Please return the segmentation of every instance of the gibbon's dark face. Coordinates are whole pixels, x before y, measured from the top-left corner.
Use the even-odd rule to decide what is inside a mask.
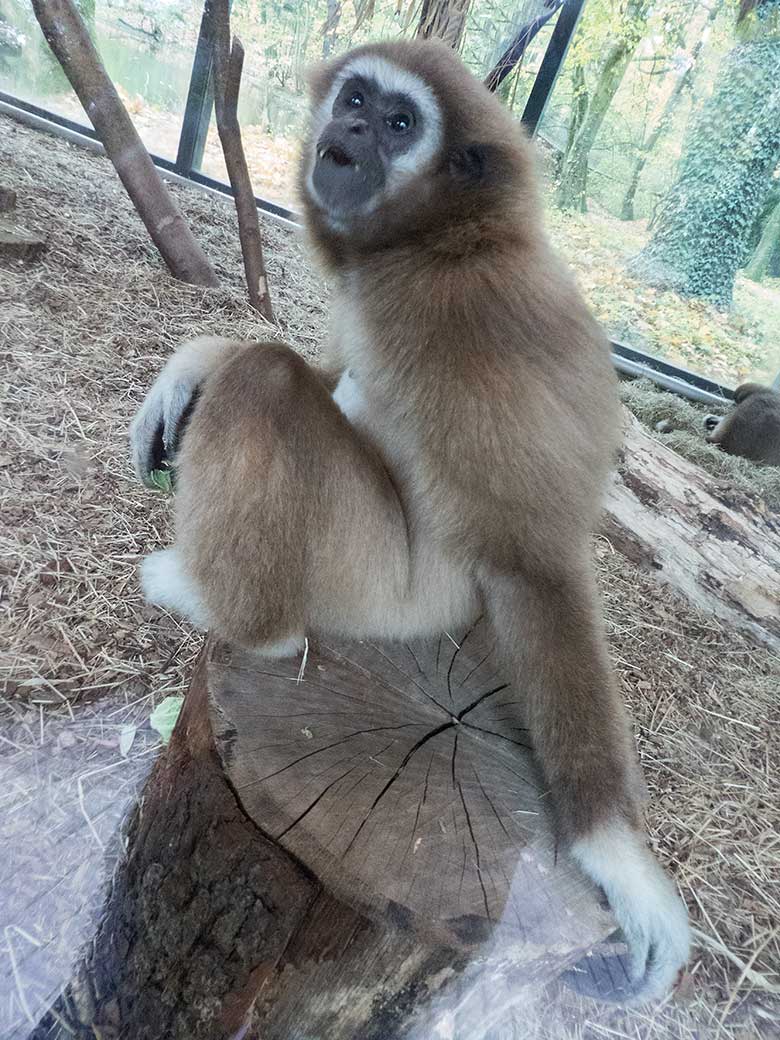
[[[397,194],[409,180],[425,170],[439,150],[441,141],[441,117],[438,104],[430,88],[416,75],[378,56],[362,55],[347,64],[336,77],[327,96],[313,116],[313,154],[306,182],[311,199],[334,226],[348,225],[352,218],[369,215],[385,200]]]

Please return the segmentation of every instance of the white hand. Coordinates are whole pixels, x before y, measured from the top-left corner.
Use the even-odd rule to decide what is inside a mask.
[[[617,823],[602,828],[590,836],[575,843],[572,854],[586,874],[603,889],[628,947],[627,975],[618,958],[603,958],[601,964],[582,962],[566,978],[578,990],[597,997],[619,999],[627,1003],[639,1003],[663,997],[672,988],[687,960],[690,946],[690,934],[686,909],[673,884],[645,844],[643,836],[626,825]]]
[[[130,442],[134,467],[141,480],[148,482],[151,471],[161,465],[165,457],[172,461],[175,454],[181,422],[194,402],[198,390],[208,374],[232,351],[239,348],[240,344],[216,337],[201,337],[182,345],[168,361],[147,395],[130,428]]]

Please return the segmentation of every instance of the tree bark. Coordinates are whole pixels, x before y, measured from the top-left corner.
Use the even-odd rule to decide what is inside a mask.
[[[33,0],[33,9],[48,43],[80,100],[133,203],[173,276],[190,283],[210,287],[218,286],[217,276],[168,192],[103,66],[85,25],[72,0]]]
[[[706,299],[723,308],[731,305],[736,272],[746,261],[746,250],[751,231],[771,185],[771,175],[780,160],[780,33],[774,38],[761,34],[735,47],[724,60],[716,86],[689,130],[677,179],[659,208],[651,240],[631,264],[632,272],[647,283],[688,296]]]
[[[485,86],[492,92],[496,91],[506,78],[510,75],[520,62],[529,44],[542,28],[558,12],[564,0],[550,0],[547,11],[523,25],[515,35],[513,39],[484,81]]]
[[[207,8],[211,13],[211,23],[214,28],[214,91],[217,128],[235,201],[248,295],[251,306],[270,322],[274,321],[273,311],[263,253],[262,238],[254,193],[243,147],[237,111],[244,55],[243,46],[237,37],[231,41],[229,0],[207,0]]]
[[[127,855],[117,868],[100,927],[74,980],[29,1040],[99,1035],[105,1040],[226,1040],[241,1031],[254,1007],[252,1035],[267,1040],[430,1040],[449,1016],[459,1036],[481,1040],[523,996],[523,984],[552,978],[597,946],[583,964],[609,995],[606,971],[616,947],[601,945],[614,927],[597,894],[551,839],[544,795],[518,720],[518,692],[497,677],[491,638],[479,627],[407,646],[360,643],[311,647],[300,683],[298,660],[268,661],[214,644],[202,656],[167,752],[158,762],[127,830]]]
[[[744,632],[763,643],[780,650],[780,520],[771,514],[761,500],[715,483],[707,473],[650,436],[633,416],[626,411],[625,441],[618,471],[608,493],[602,530],[618,550],[699,609]]]
[[[322,52],[323,59],[327,60],[336,51],[338,44],[338,28],[341,20],[342,12],[342,5],[341,0],[327,0],[327,16],[323,29]]]
[[[423,0],[416,35],[420,39],[438,38],[456,50],[460,49],[471,0]]]
[[[585,211],[589,156],[611,103],[620,85],[631,58],[643,35],[650,7],[649,0],[629,0],[622,18],[620,30],[601,64],[595,89],[587,95],[588,105],[584,115],[575,108],[571,120],[579,122],[575,133],[570,132],[566,155],[562,163],[561,174],[556,194],[558,208]]]
[[[755,281],[760,282],[770,270],[771,263],[776,253],[780,252],[780,199],[778,199],[765,224],[758,244],[750,261],[745,268],[745,275]]]
[[[631,221],[635,219],[634,204],[636,194],[643,171],[648,159],[654,150],[662,136],[668,129],[683,93],[686,89],[691,90],[695,73],[696,63],[704,42],[704,30],[717,16],[719,9],[717,5],[713,5],[701,30],[701,34],[691,52],[689,63],[677,80],[654,127],[643,142],[636,159],[621,207],[621,219]]]

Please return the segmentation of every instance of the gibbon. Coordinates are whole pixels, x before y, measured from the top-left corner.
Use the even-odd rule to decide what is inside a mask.
[[[280,343],[245,344],[211,338],[187,344],[168,362],[133,423],[132,440],[137,469],[145,476],[164,445],[172,446],[181,416],[199,391],[177,453],[176,546],[150,556],[142,567],[146,596],[224,637],[268,655],[294,654],[308,635],[407,640],[459,627],[485,612],[494,630],[505,669],[526,697],[526,722],[550,794],[558,841],[605,892],[628,945],[633,1000],[655,998],[669,990],[688,955],[687,914],[674,886],[647,847],[642,817],[643,782],[608,656],[588,543],[599,515],[604,484],[619,442],[619,408],[607,341],[545,237],[531,147],[510,115],[444,45],[418,41],[363,46],[324,66],[311,78],[312,116],[299,174],[308,233],[334,289],[327,366],[318,371]]]

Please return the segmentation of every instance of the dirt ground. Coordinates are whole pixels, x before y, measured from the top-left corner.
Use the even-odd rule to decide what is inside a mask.
[[[176,283],[167,274],[107,161],[0,117],[0,180],[19,194],[18,220],[49,237],[46,256],[33,264],[0,262],[0,356],[4,371],[0,420],[0,631],[2,694],[0,701],[0,921],[0,1037],[23,1036],[88,931],[115,825],[157,753],[159,742],[147,723],[153,706],[169,693],[183,691],[200,640],[180,622],[142,605],[135,573],[141,556],[166,542],[170,506],[163,495],[140,488],[129,467],[126,433],[133,411],[175,343],[197,331],[266,338],[270,330],[247,309],[240,283],[241,264],[232,204],[190,188],[172,189],[223,282],[219,290],[202,290]],[[613,657],[635,719],[637,741],[652,795],[649,822],[653,843],[676,877],[691,912],[697,944],[682,991],[659,1007],[626,1011],[582,1001],[558,986],[531,994],[511,1036],[542,1040],[606,1038],[780,1038],[780,844],[777,795],[780,758],[780,663],[771,653],[686,606],[597,539],[596,546]],[[266,223],[266,252],[281,334],[306,356],[314,357],[324,334],[328,296],[294,233]],[[84,911],[74,925],[74,898]]]

